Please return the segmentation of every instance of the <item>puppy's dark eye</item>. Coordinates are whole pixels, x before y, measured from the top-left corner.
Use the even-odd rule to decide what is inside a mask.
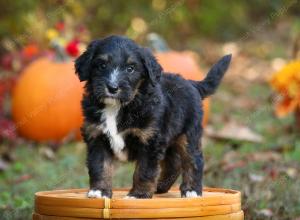
[[[106,69],[107,65],[105,63],[101,63],[99,66],[100,69],[102,70]]]
[[[134,67],[135,66],[131,65],[127,67],[126,68],[127,73],[133,73],[134,71]]]

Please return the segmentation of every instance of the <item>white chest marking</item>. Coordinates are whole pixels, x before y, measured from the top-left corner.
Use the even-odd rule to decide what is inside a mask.
[[[126,152],[121,151],[124,149],[125,145],[124,140],[122,134],[118,132],[117,127],[117,118],[120,107],[120,104],[116,102],[114,103],[110,100],[106,100],[105,103],[107,103],[105,108],[102,111],[102,115],[101,120],[102,118],[103,122],[100,126],[100,128],[108,137],[110,142],[111,148],[118,159],[122,161],[127,160],[127,157]]]

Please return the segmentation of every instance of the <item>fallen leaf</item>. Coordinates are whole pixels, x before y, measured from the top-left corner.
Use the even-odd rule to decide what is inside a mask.
[[[229,122],[221,129],[220,130],[216,130],[211,127],[207,127],[205,130],[206,134],[210,137],[218,139],[227,139],[241,141],[245,141],[257,143],[262,143],[263,139],[263,137],[253,131],[248,127],[246,126],[236,124],[238,123],[233,122]]]
[[[4,171],[9,167],[8,163],[3,160],[0,158],[0,171]]]
[[[273,179],[271,180],[276,180],[274,179],[278,178],[279,173],[277,169],[273,167],[270,169],[265,171],[269,174],[268,175]]]
[[[272,161],[277,161],[281,160],[281,155],[279,153],[271,151],[261,151],[259,152],[253,153],[247,156],[247,159],[251,161],[259,161],[263,162]]]
[[[16,183],[14,184],[18,184],[26,181],[32,178],[32,175],[26,174],[25,174],[21,176],[12,182]]]
[[[249,175],[249,179],[253,182],[262,182],[264,180],[264,176],[250,173]]]
[[[272,210],[268,209],[263,209],[258,211],[257,210],[257,214],[267,217],[272,217],[273,215],[273,214]]]
[[[42,147],[40,150],[40,154],[44,156],[46,159],[53,160],[56,158],[54,151],[53,152],[52,148],[48,147]]]
[[[226,172],[228,172],[234,170],[234,169],[243,167],[247,165],[246,161],[241,161],[241,160],[233,163],[229,163],[223,166],[222,169]]]
[[[286,172],[288,176],[292,178],[296,178],[298,171],[297,173],[297,169],[290,167],[288,168],[287,168]]]

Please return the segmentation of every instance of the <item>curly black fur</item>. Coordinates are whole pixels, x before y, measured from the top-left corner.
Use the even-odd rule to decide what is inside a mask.
[[[82,103],[85,120],[85,124],[82,128],[82,134],[88,147],[87,164],[89,172],[91,190],[100,190],[102,196],[112,197],[111,175],[112,161],[116,158],[136,161],[136,168],[133,179],[133,186],[128,195],[138,198],[151,198],[154,192],[161,193],[167,192],[180,174],[182,174],[182,183],[180,187],[182,197],[190,196],[191,192],[201,195],[202,189],[203,158],[201,150],[202,120],[203,112],[201,103],[204,98],[214,93],[230,63],[231,55],[224,56],[209,72],[207,76],[203,81],[199,82],[184,79],[179,75],[164,73],[162,68],[149,50],[139,46],[133,41],[127,38],[118,36],[111,36],[104,39],[93,41],[82,55],[76,60],[75,69],[81,81],[86,81],[85,92]],[[116,128],[117,134],[114,129],[114,117],[110,116],[115,115]]]

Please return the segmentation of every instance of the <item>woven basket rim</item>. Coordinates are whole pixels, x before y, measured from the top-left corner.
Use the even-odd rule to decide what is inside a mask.
[[[98,218],[166,218],[204,216],[228,214],[241,211],[241,193],[235,190],[219,188],[204,188],[203,192],[203,197],[191,198],[180,198],[180,192],[176,186],[165,194],[156,195],[151,199],[125,199],[123,198],[127,193],[129,189],[125,188],[114,189],[113,191],[116,196],[111,199],[104,198],[92,199],[86,197],[86,193],[88,189],[72,189],[36,192],[35,196],[35,212],[42,215],[62,216],[69,217]]]
[[[56,194],[59,193],[78,192],[87,192],[88,190],[88,188],[73,188],[69,189],[60,189],[48,191],[40,191],[35,193],[35,196],[41,197],[39,196],[44,196],[51,197],[49,196],[57,197]],[[230,189],[220,188],[204,187],[203,190],[205,192],[218,192],[223,193],[236,195],[240,195],[241,193],[241,192],[236,190]],[[117,188],[113,189],[113,192],[122,192],[126,191],[127,192],[131,189],[123,187],[125,188]],[[168,191],[171,192],[177,191],[179,190],[178,187],[173,187]],[[196,198],[177,198],[180,199],[198,199]],[[158,197],[157,199],[163,199]],[[153,200],[151,199],[150,199],[148,200]],[[197,197],[200,198],[202,197]]]

